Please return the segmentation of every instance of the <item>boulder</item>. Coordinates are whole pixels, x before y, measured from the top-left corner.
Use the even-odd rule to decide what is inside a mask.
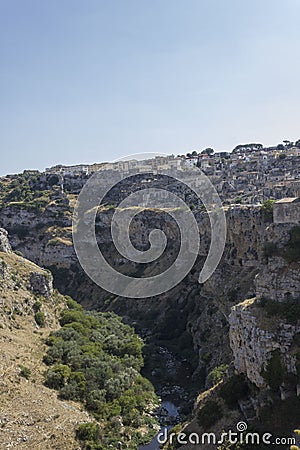
[[[30,287],[33,292],[37,294],[43,295],[44,297],[48,297],[52,295],[53,289],[53,279],[51,275],[51,274],[46,273],[46,274],[34,272],[30,274]]]
[[[11,253],[12,251],[8,238],[8,233],[5,229],[1,228],[0,229],[0,252]]]

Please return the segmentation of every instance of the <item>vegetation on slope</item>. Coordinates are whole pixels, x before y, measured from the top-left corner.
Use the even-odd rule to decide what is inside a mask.
[[[82,425],[78,428],[77,436],[83,443],[83,448],[90,449],[105,449],[111,446],[116,449],[119,441],[126,442],[129,448],[135,449],[140,444],[150,438],[155,431],[155,422],[150,413],[158,402],[151,383],[139,374],[143,363],[142,350],[143,344],[131,327],[122,323],[120,318],[112,313],[90,313],[83,310],[81,306],[69,298],[68,303],[69,309],[64,310],[61,315],[60,322],[62,328],[50,335],[46,342],[49,347],[44,359],[49,368],[46,374],[45,384],[49,387],[58,390],[61,398],[82,401],[85,406],[95,417],[99,423]]]

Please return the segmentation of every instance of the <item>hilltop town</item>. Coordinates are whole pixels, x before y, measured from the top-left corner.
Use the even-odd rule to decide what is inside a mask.
[[[46,169],[42,174],[37,171],[25,171],[25,173],[39,175],[40,180],[46,184],[59,185],[62,193],[78,194],[88,178],[97,171],[103,173],[103,180],[110,179],[112,173],[121,172],[128,176],[132,174],[142,174],[149,173],[153,176],[148,181],[153,181],[157,175],[170,175],[176,172],[184,172],[195,169],[194,176],[197,180],[197,167],[207,175],[216,188],[224,204],[259,204],[269,199],[278,200],[284,198],[300,197],[300,175],[299,171],[300,149],[300,140],[295,142],[287,141],[274,147],[265,147],[261,144],[251,144],[239,145],[230,152],[215,152],[210,147],[200,152],[195,151],[177,156],[172,155],[158,156],[143,160],[134,159],[90,164],[82,164],[71,166],[57,165]]]

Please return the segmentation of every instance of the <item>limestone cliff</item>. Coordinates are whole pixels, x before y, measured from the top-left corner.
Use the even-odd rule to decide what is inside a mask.
[[[230,329],[230,340],[234,358],[234,363],[238,372],[246,374],[248,379],[258,387],[266,387],[267,383],[262,374],[267,368],[268,362],[271,358],[274,351],[279,350],[285,370],[289,374],[297,375],[296,362],[296,353],[298,349],[295,339],[300,332],[299,313],[300,285],[300,264],[296,257],[292,259],[288,251],[291,245],[298,245],[291,242],[293,230],[298,228],[291,224],[272,224],[267,228],[265,236],[266,242],[273,245],[270,253],[270,246],[266,246],[267,254],[262,257],[261,269],[255,279],[256,296],[233,307],[229,317]]]

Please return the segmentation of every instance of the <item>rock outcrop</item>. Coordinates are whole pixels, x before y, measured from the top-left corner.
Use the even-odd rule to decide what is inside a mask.
[[[268,387],[265,379],[262,375],[267,368],[267,364],[275,350],[279,350],[287,372],[296,375],[297,373],[295,364],[296,362],[293,345],[295,336],[300,332],[300,327],[295,325],[285,323],[278,318],[268,321],[264,318],[265,313],[263,309],[255,305],[255,299],[251,299],[243,302],[233,307],[229,318],[230,328],[230,342],[233,353],[235,369],[240,373],[245,374],[250,381],[260,388]]]
[[[30,276],[30,287],[33,292],[44,296],[47,297],[51,296],[51,295],[53,291],[53,278],[51,274],[52,273],[31,273]]]
[[[262,256],[261,269],[255,279],[256,293],[254,298],[246,300],[232,307],[231,313],[229,317],[230,329],[230,342],[233,353],[235,367],[238,373],[244,373],[250,381],[260,388],[268,386],[262,374],[267,368],[268,362],[275,350],[279,350],[284,366],[284,370],[289,374],[297,375],[296,364],[296,347],[295,340],[300,331],[300,325],[297,314],[297,303],[300,297],[300,262],[290,260],[284,257],[293,227],[293,224],[274,224],[267,229],[265,237],[267,242],[272,242],[273,251],[277,254],[270,256]]]
[[[11,253],[12,250],[8,239],[8,233],[5,229],[1,228],[0,229],[0,252]]]

